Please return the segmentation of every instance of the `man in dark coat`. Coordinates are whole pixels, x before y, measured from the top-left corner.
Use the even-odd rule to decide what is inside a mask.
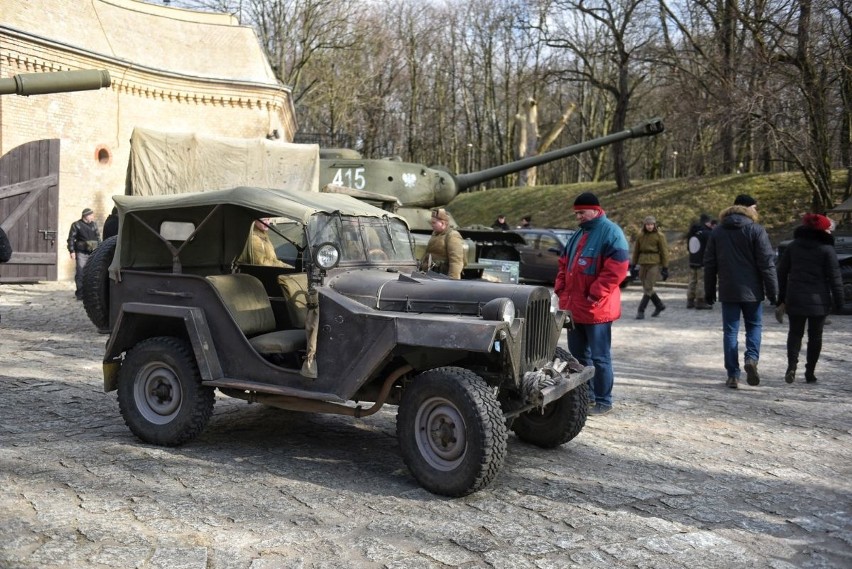
[[[117,235],[118,231],[118,225],[119,223],[117,207],[113,207],[112,211],[104,222],[102,238],[105,240],[113,236]]]
[[[832,232],[834,223],[824,215],[808,214],[803,217],[803,224],[794,231],[794,240],[784,251],[778,263],[779,303],[783,303],[789,319],[787,342],[787,368],[784,379],[788,383],[794,382],[803,335],[807,324],[808,338],[806,354],[805,379],[807,383],[816,383],[815,368],[821,352],[823,328],[827,316],[833,308],[838,312],[842,309],[844,300],[843,284]]]
[[[86,208],[82,210],[81,219],[72,223],[67,242],[67,246],[71,259],[75,260],[76,269],[75,276],[76,289],[75,296],[79,301],[83,299],[83,276],[84,268],[91,254],[101,241],[97,223],[94,219],[94,213],[92,209]]]
[[[703,274],[704,270],[704,255],[708,238],[715,224],[709,215],[702,213],[698,222],[692,224],[686,236],[689,259],[689,266],[687,296],[687,309],[710,309],[704,298]]]
[[[749,385],[758,385],[760,380],[757,368],[759,359],[762,330],[762,301],[767,297],[772,305],[777,304],[778,282],[775,267],[775,254],[765,229],[757,223],[757,202],[752,196],[738,195],[733,205],[720,213],[720,223],[710,234],[704,255],[705,301],[710,306],[716,301],[716,290],[718,278],[718,297],[722,305],[724,362],[727,373],[726,386],[736,389],[741,374],[738,353],[738,334],[741,315],[745,323],[746,343],[744,367]]]
[[[491,227],[492,229],[504,231],[508,231],[510,228],[509,224],[506,221],[505,215],[499,214]]]

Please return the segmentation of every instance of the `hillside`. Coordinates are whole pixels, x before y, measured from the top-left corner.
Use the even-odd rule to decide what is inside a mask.
[[[659,225],[667,234],[671,251],[671,281],[685,281],[687,261],[683,234],[703,211],[716,218],[741,193],[752,195],[758,202],[759,221],[766,227],[774,244],[790,237],[802,214],[810,210],[811,192],[800,173],[778,174],[745,174],[700,178],[682,178],[650,182],[638,182],[629,190],[617,192],[613,182],[497,189],[466,193],[457,196],[447,207],[461,226],[480,225],[490,226],[498,214],[503,213],[511,225],[517,225],[523,215],[532,215],[533,226],[576,228],[571,209],[574,199],[579,193],[590,191],[596,194],[608,216],[622,226],[631,241],[641,228],[642,221],[647,214],[655,216]],[[842,190],[842,178],[839,172],[835,179],[837,196]]]

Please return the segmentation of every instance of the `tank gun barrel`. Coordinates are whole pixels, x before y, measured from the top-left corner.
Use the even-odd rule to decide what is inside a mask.
[[[108,70],[87,69],[70,71],[19,74],[9,78],[0,79],[0,95],[13,94],[26,96],[53,93],[100,89],[111,85],[111,79]]]
[[[614,143],[626,139],[657,135],[664,131],[664,126],[661,118],[654,118],[628,129],[601,137],[541,154],[480,171],[467,174],[459,174],[454,176],[457,191],[461,191],[481,183],[553,161]]]

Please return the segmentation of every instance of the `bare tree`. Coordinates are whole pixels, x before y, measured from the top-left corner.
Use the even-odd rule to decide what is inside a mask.
[[[651,3],[647,0],[545,0],[539,4],[539,8],[550,15],[544,29],[549,46],[569,51],[572,57],[563,73],[567,80],[588,82],[591,86],[607,94],[613,100],[611,127],[614,132],[627,127],[627,114],[637,90],[647,78],[648,67],[642,65],[644,50],[656,39],[656,28],[647,24],[647,10]],[[612,148],[615,181],[619,189],[631,187],[624,142],[617,142]]]
[[[813,190],[812,208],[817,211],[823,211],[833,205],[831,182],[832,115],[839,120],[838,110],[832,102],[831,86],[839,83],[837,70],[831,66],[830,23],[834,15],[828,8],[828,2],[820,0],[796,0],[789,11],[781,12],[782,18],[774,21],[773,34],[755,34],[754,39],[760,53],[773,68],[771,90],[765,93],[769,102],[763,109],[754,108],[753,117],[767,126],[778,144],[797,165]],[[759,21],[744,19],[755,30]]]

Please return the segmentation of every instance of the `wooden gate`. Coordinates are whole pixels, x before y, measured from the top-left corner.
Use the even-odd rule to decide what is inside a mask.
[[[9,237],[13,251],[10,261],[0,265],[0,282],[31,282],[57,279],[57,247],[64,249],[64,239],[58,233],[59,139],[46,139],[21,145],[0,158],[0,224]]]

